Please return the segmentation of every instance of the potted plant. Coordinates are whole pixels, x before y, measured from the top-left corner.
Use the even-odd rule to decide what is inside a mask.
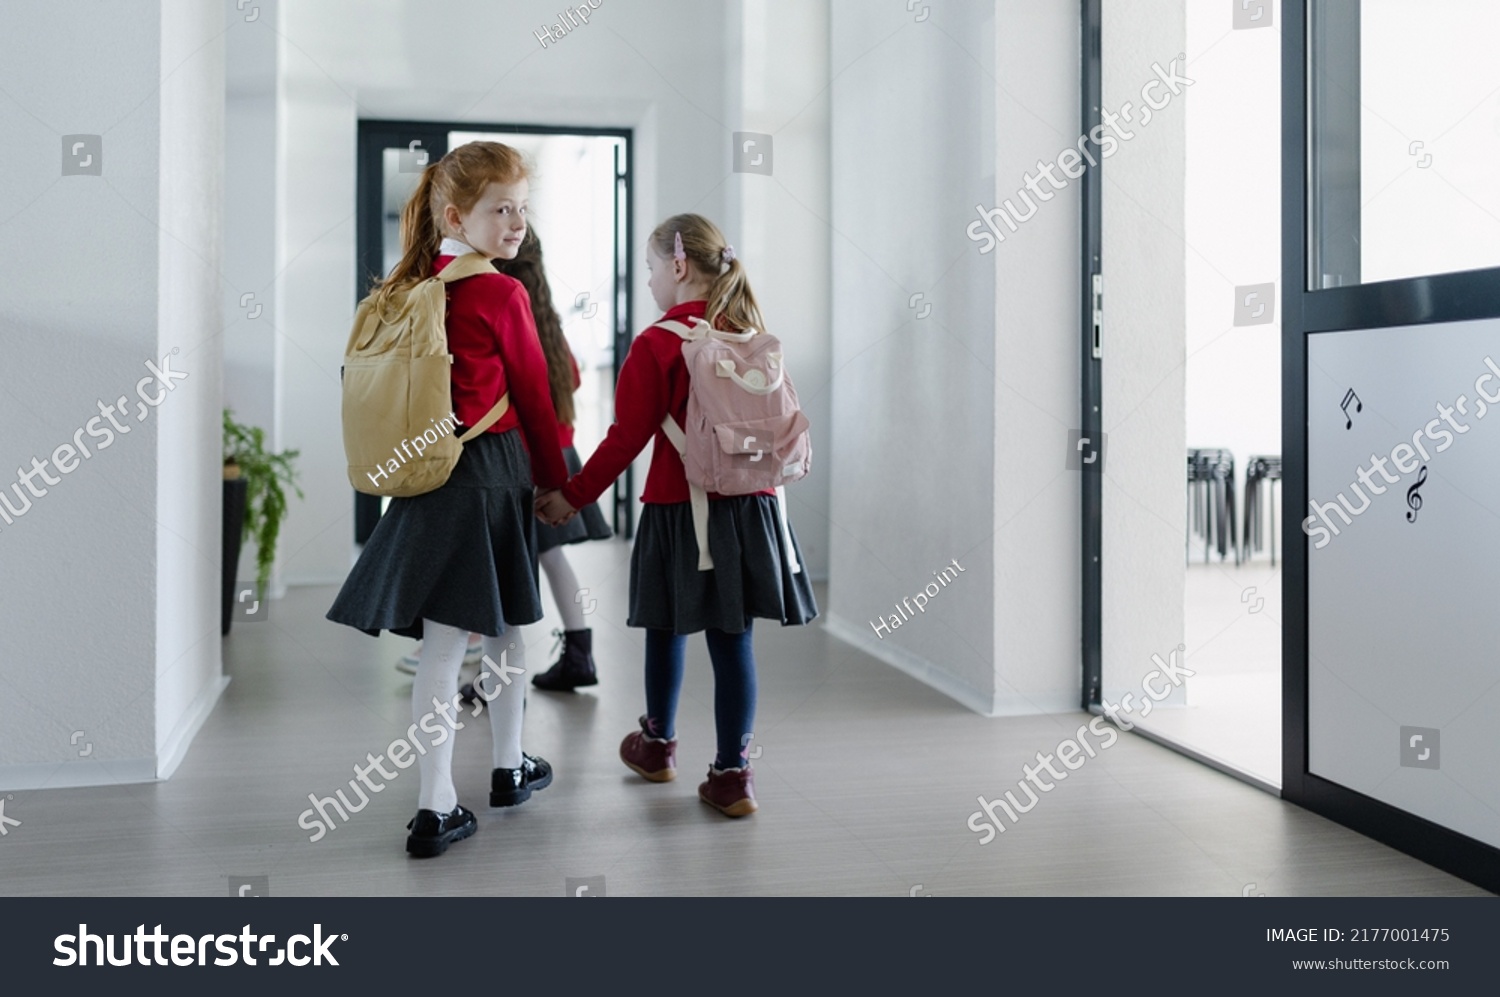
[[[222,633],[227,635],[229,631],[242,542],[253,535],[257,546],[257,591],[260,598],[265,596],[281,527],[287,508],[287,499],[283,486],[290,486],[300,499],[304,495],[296,484],[296,473],[293,463],[300,451],[266,452],[263,428],[242,425],[234,421],[231,410],[223,411],[224,453],[224,533]]]

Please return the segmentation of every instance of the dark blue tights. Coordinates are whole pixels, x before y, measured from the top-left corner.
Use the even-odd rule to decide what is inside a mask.
[[[714,702],[717,737],[716,766],[722,769],[745,765],[746,737],[752,730],[757,694],[751,627],[749,623],[742,634],[730,634],[714,629],[705,630],[705,634],[715,676]],[[648,721],[653,736],[675,738],[675,717],[685,666],[686,637],[665,630],[647,629],[645,676]]]

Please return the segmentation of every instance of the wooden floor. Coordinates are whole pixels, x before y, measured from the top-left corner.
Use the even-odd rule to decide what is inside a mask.
[[[416,769],[403,770],[367,807],[315,844],[297,821],[310,799],[347,787],[353,768],[403,734],[408,723],[410,680],[391,667],[410,642],[372,638],[322,620],[335,589],[299,588],[272,606],[268,622],[238,625],[224,644],[230,686],[173,779],[152,784],[17,793],[8,812],[26,821],[0,842],[0,894],[223,895],[231,878],[268,876],[270,895],[563,895],[568,878],[603,877],[606,895],[1359,895],[1480,895],[1483,891],[1142,738],[1128,734],[1042,795],[1036,807],[985,846],[966,825],[979,797],[1015,793],[1022,766],[1078,729],[1083,714],[988,720],[812,627],[758,626],[760,705],[755,741],[759,814],[733,822],[699,804],[695,790],[712,755],[712,681],[702,640],[691,639],[681,714],[678,782],[648,785],[617,761],[617,744],[643,710],[640,633],[623,627],[628,548],[613,542],[575,548],[574,564],[599,605],[591,617],[602,684],[583,695],[529,694],[526,747],[555,764],[556,783],[517,809],[488,810],[489,730],[483,717],[458,733],[455,777],[462,801],[479,814],[480,831],[438,860],[413,861],[404,856],[405,824],[415,810]],[[531,664],[543,663],[552,641],[539,624]]]

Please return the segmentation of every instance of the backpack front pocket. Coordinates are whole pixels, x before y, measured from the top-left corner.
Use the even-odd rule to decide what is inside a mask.
[[[800,410],[767,418],[713,426],[715,446],[712,450],[712,490],[725,495],[747,494],[777,487],[806,474],[806,432],[810,424]]]

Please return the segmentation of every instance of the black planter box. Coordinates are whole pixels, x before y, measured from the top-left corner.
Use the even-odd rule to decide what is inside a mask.
[[[223,560],[221,635],[228,635],[231,625],[233,601],[242,546],[242,534],[246,508],[248,483],[242,478],[224,481],[223,536]]]

